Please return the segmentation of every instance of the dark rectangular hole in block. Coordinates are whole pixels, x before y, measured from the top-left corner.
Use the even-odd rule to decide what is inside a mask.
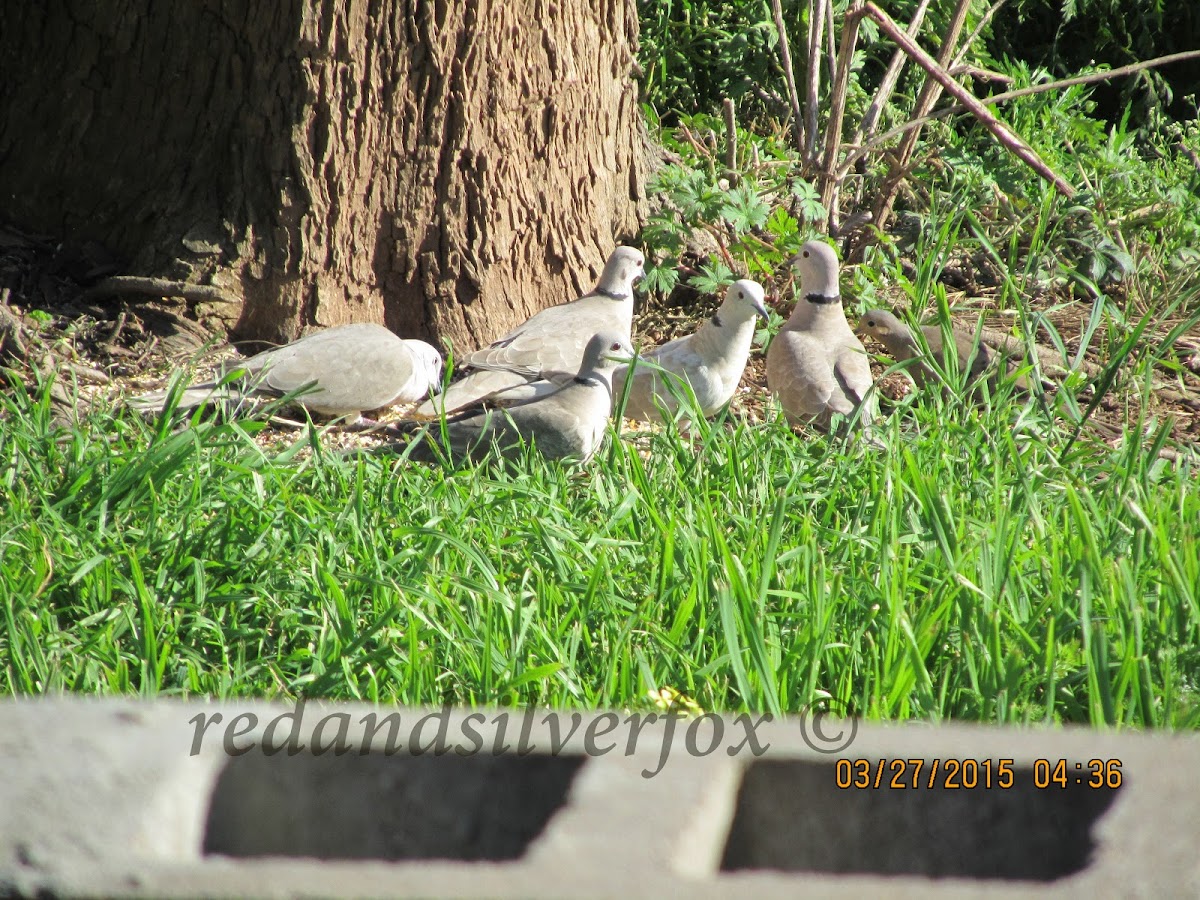
[[[838,788],[834,762],[761,761],[751,764],[745,773],[722,863],[722,871],[761,869],[831,873],[1051,881],[1079,872],[1087,866],[1094,845],[1090,831],[1121,789],[1095,789],[1076,783],[1037,789],[1032,768],[1013,770],[1013,788],[944,789]]]
[[[339,859],[412,860],[416,859],[509,860],[520,858],[558,808],[562,807],[583,757],[530,757],[390,756],[382,754],[268,756],[256,753],[231,759],[216,782],[206,824],[203,853],[241,857],[282,856]]]

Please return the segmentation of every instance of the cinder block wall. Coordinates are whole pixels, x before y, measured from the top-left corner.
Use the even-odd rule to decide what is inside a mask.
[[[0,703],[0,894],[54,896],[658,897],[683,894],[700,897],[897,896],[1200,896],[1200,739],[1165,735],[953,726],[871,726],[823,717],[708,716],[698,719],[623,713],[553,713],[543,710],[392,709],[355,705],[218,704],[58,698]]]

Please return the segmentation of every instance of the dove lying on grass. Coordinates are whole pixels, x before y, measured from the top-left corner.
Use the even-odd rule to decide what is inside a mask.
[[[560,388],[539,398],[503,408],[493,408],[477,413],[464,413],[441,422],[424,423],[410,444],[393,444],[390,448],[401,452],[411,446],[408,458],[423,461],[437,461],[448,455],[452,459],[480,459],[494,446],[502,456],[512,457],[520,454],[522,445],[531,443],[546,458],[555,459],[571,457],[586,462],[595,452],[603,437],[612,408],[612,375],[616,364],[627,361],[634,355],[628,340],[615,330],[594,334],[585,346],[582,362],[575,377]],[[411,431],[415,425],[411,424],[391,432]],[[442,452],[444,430],[449,453]]]
[[[401,339],[385,327],[366,323],[341,326],[324,330],[241,361],[224,363],[221,370],[228,375],[244,369],[244,374],[222,385],[220,380],[188,387],[181,394],[177,408],[188,409],[210,402],[236,402],[251,398],[270,399],[311,387],[294,398],[296,403],[315,413],[331,416],[359,416],[362,412],[419,400],[440,385],[443,358],[435,348],[423,341]],[[163,390],[130,399],[130,406],[147,411],[162,411],[170,392]]]
[[[880,341],[897,363],[914,359],[918,362],[905,369],[919,388],[939,383],[937,376],[928,366],[918,340],[911,329],[891,313],[883,310],[870,310],[860,318],[857,329],[859,333],[869,335]],[[999,360],[1004,358],[981,340],[976,346],[974,334],[954,326],[952,330],[959,370],[970,360],[970,380],[972,384],[992,371],[986,380],[993,393],[999,383]],[[930,352],[939,366],[944,369],[943,332],[938,326],[922,326],[921,330]],[[1015,382],[1016,390],[1028,394],[1030,383],[1023,377],[1018,377]]]
[[[465,358],[465,365],[472,370],[461,380],[450,386],[444,394],[425,403],[417,410],[418,415],[429,416],[458,411],[502,392],[507,400],[530,399],[545,391],[545,386],[524,392],[524,385],[556,377],[569,379],[580,367],[589,338],[600,332],[616,334],[628,344],[631,330],[633,307],[633,283],[644,275],[644,259],[641,252],[631,247],[620,246],[609,256],[595,289],[577,300],[540,311],[511,333]]]
[[[768,319],[763,288],[754,280],[738,280],[729,287],[721,307],[711,319],[701,324],[693,334],[665,343],[643,354],[633,368],[634,374],[628,389],[624,415],[630,419],[653,420],[660,418],[660,404],[669,416],[678,409],[679,403],[675,391],[686,393],[686,388],[678,381],[673,385],[666,383],[672,378],[649,366],[643,366],[640,360],[648,360],[689,384],[704,417],[714,415],[731,400],[744,372],[755,330],[756,318]],[[619,367],[614,375],[614,397],[621,398],[629,367]]]
[[[794,424],[810,423],[821,430],[828,430],[833,414],[850,415],[865,401],[873,383],[869,362],[864,348],[847,323],[840,296],[838,263],[834,249],[822,241],[807,242],[789,262],[800,273],[800,297],[791,317],[771,342],[766,359],[768,388],[778,399],[789,421]],[[862,411],[862,423],[869,424],[873,418],[873,399]]]

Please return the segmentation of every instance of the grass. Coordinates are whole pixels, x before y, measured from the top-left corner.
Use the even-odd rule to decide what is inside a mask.
[[[73,428],[55,429],[47,394],[18,392],[4,400],[0,448],[0,654],[2,691],[354,698],[388,702],[643,707],[650,690],[670,685],[707,709],[788,711],[827,696],[869,718],[1194,726],[1200,709],[1200,493],[1193,465],[1162,461],[1132,441],[1118,449],[1079,440],[1037,408],[1003,398],[987,410],[925,397],[883,426],[884,450],[852,438],[798,438],[779,420],[755,426],[717,422],[688,440],[668,432],[654,435],[644,456],[629,436],[611,441],[587,470],[526,458],[511,466],[453,470],[329,453],[311,432],[280,451],[265,451],[251,438],[259,423],[146,423],[124,411],[98,411]]]

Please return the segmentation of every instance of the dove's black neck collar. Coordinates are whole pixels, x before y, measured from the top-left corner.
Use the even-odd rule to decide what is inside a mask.
[[[597,378],[586,376],[576,376],[573,383],[589,387],[596,387],[601,386],[601,381]]]
[[[714,314],[711,320],[715,327],[720,328],[724,326],[720,318],[719,314]]]
[[[828,305],[842,302],[840,293],[835,295],[825,295],[813,292],[803,296],[807,302],[818,305]]]
[[[594,292],[595,294],[615,300],[624,300],[629,298],[629,293],[614,291],[597,287]]]

